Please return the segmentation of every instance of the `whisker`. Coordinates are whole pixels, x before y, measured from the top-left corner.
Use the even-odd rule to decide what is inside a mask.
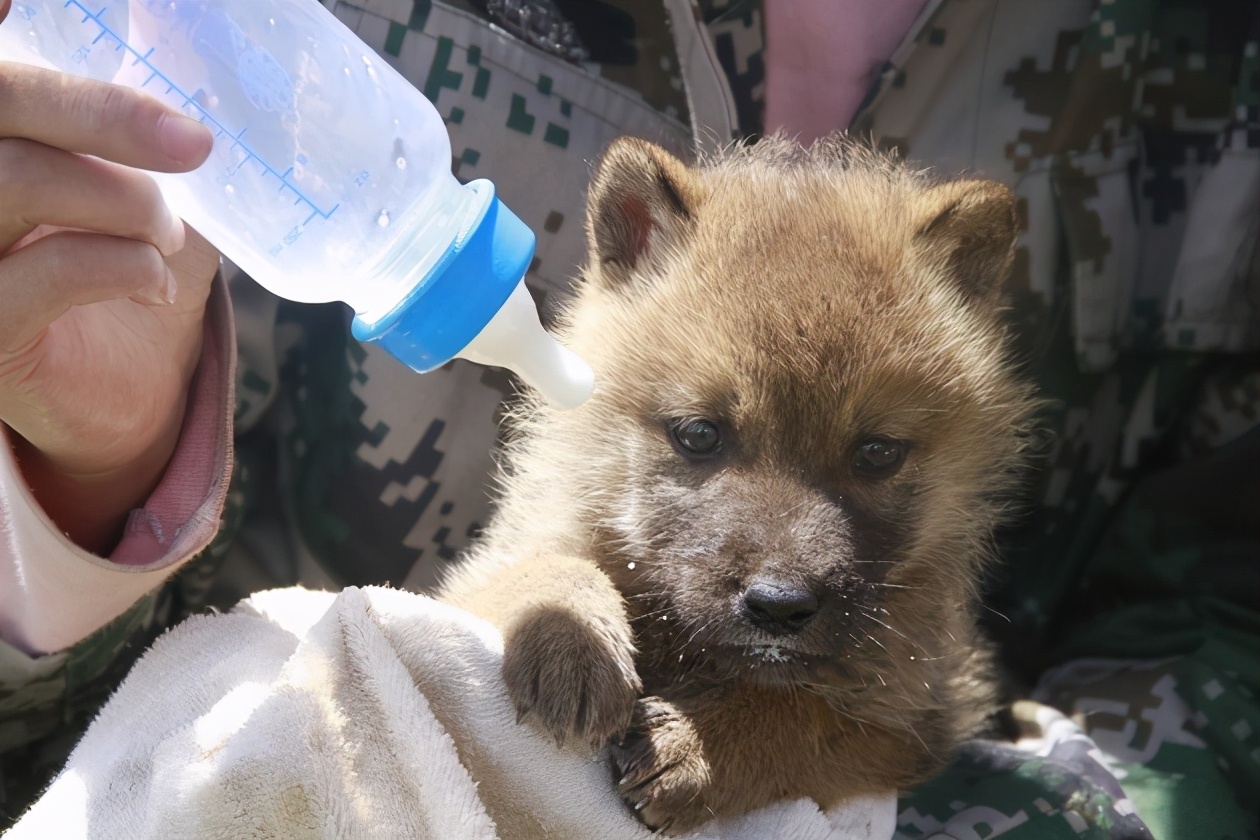
[[[917,641],[913,640],[887,623],[876,617],[872,614],[868,614],[869,618],[906,641],[911,643],[920,650],[924,649]]]
[[[936,754],[927,744],[920,735],[915,727],[911,725],[907,727],[911,734],[913,734],[923,747],[926,752],[935,758]]]
[[[992,613],[1002,619],[1008,623],[1011,623],[1011,619],[1004,614],[984,604],[981,604],[982,608]]]
[[[702,632],[714,623],[715,619],[712,618],[704,624],[694,630],[690,637],[686,640],[685,644],[690,644]]]
[[[778,516],[782,518],[799,509],[809,503],[810,499],[806,499],[786,510],[781,512]]]

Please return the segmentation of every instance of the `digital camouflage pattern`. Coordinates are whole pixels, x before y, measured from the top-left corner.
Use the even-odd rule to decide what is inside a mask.
[[[1007,182],[1019,195],[1022,230],[1010,301],[1020,358],[1050,399],[1044,460],[1020,523],[1002,538],[1005,562],[993,581],[987,614],[1007,662],[1033,699],[1015,705],[1016,742],[972,741],[943,776],[902,798],[898,838],[1109,838],[1252,838],[1260,836],[1260,515],[1260,315],[1260,13],[1254,0],[930,0],[907,38],[879,73],[853,128],[947,173],[965,170]],[[240,348],[237,466],[219,539],[168,586],[72,651],[32,660],[0,645],[0,822],[20,809],[139,650],[163,627],[198,608],[228,606],[249,590],[288,583],[429,585],[485,521],[500,402],[514,387],[505,374],[458,363],[420,378],[351,339],[344,311],[278,302],[248,280],[233,279]],[[550,56],[485,25],[488,16],[511,30],[512,3],[471,0],[342,0],[336,14],[435,101],[451,130],[454,170],[459,178],[492,177],[505,199],[539,234],[538,256],[527,278],[545,313],[564,295],[583,252],[582,205],[590,165],[612,136],[633,132],[681,152],[693,146],[692,115],[718,113],[722,104],[695,98],[715,81],[679,61],[678,23],[703,27],[744,134],[760,132],[764,73],[761,0],[699,0],[669,28],[658,0],[593,0],[545,5],[574,24]]]
[[[911,158],[1003,180],[1017,192],[1022,230],[1010,291],[1021,359],[1052,401],[1045,422],[1053,434],[1023,522],[1003,539],[1006,562],[993,583],[988,619],[1011,668],[1036,688],[1033,696],[1068,713],[1081,731],[1045,726],[1044,740],[1067,740],[1000,772],[1001,759],[983,744],[965,751],[952,771],[904,802],[899,829],[903,837],[1127,837],[1240,838],[1257,836],[1260,782],[1260,516],[1260,372],[1256,359],[1260,296],[1260,70],[1260,9],[1255,2],[1031,2],[930,2],[912,35],[883,70],[856,127]],[[1084,769],[1060,762],[1064,750],[1088,737],[1094,761]]]

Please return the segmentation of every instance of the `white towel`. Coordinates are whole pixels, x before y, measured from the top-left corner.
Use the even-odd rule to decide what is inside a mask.
[[[574,838],[644,840],[651,837],[617,796],[605,755],[557,748],[553,740],[528,724],[519,725],[500,677],[502,641],[495,628],[471,615],[417,594],[379,588],[351,589],[335,594],[290,588],[257,594],[229,614],[195,617],[168,633],[142,658],[90,728],[56,781],[5,838],[20,840],[231,838]],[[895,796],[857,800],[825,813],[808,800],[780,803],[738,819],[712,823],[691,835],[697,838],[771,838],[888,840],[895,827]]]

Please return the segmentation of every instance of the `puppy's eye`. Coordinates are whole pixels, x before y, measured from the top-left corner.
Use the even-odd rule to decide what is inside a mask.
[[[681,453],[690,458],[704,458],[713,456],[720,450],[722,441],[720,428],[712,421],[700,417],[676,421],[671,426],[671,436],[674,443]]]
[[[854,458],[854,468],[859,474],[871,478],[886,478],[896,473],[903,463],[908,446],[906,442],[883,437],[870,437],[859,442],[856,448]]]

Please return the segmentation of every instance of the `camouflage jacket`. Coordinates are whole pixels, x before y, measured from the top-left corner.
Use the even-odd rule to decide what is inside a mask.
[[[898,829],[901,837],[1256,837],[1255,791],[1260,789],[1260,528],[1257,512],[1260,444],[1260,255],[1260,15],[1256,3],[1237,0],[931,0],[875,80],[852,127],[926,165],[1004,180],[1017,192],[1023,229],[1009,299],[1020,359],[1050,399],[1044,459],[1018,524],[1002,536],[1005,562],[992,580],[988,615],[1007,662],[1039,702],[1016,707],[1023,737],[1014,745],[976,741],[941,778],[904,798]],[[503,373],[459,363],[420,378],[350,337],[344,310],[280,303],[243,278],[231,277],[238,332],[237,463],[219,537],[163,589],[72,650],[33,660],[0,644],[0,741],[4,812],[12,816],[145,643],[179,617],[272,585],[431,584],[485,521],[500,407],[513,385]],[[580,204],[591,161],[614,135],[633,132],[684,153],[699,140],[759,132],[765,68],[760,0],[669,2],[673,23],[656,1],[602,0],[567,21],[553,3],[531,18],[520,3],[342,0],[336,14],[427,94],[448,122],[457,177],[492,177],[507,202],[539,233],[539,251],[528,278],[545,311],[564,295],[584,251]]]

